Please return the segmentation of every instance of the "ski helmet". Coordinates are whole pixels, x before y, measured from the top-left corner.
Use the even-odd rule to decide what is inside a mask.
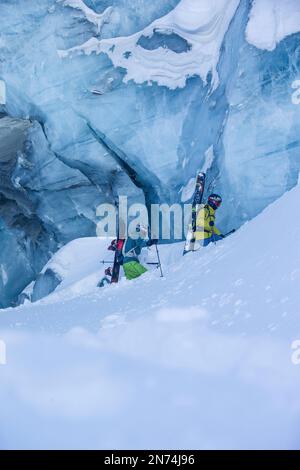
[[[147,226],[143,224],[138,224],[136,227],[136,232],[141,233],[142,236],[148,235],[148,226]]]
[[[222,197],[220,195],[216,194],[211,194],[208,198],[208,203],[213,209],[217,209],[221,205],[222,201]]]

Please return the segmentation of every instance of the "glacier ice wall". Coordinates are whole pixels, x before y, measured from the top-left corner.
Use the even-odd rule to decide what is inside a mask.
[[[220,183],[221,191],[230,191],[227,204],[228,210],[231,198],[235,210],[233,223],[237,224],[252,218],[267,205],[297,184],[300,167],[299,153],[300,149],[300,107],[294,103],[292,98],[293,90],[291,86],[296,78],[300,76],[300,34],[290,37],[281,42],[273,52],[265,51],[259,51],[255,48],[246,44],[241,48],[238,66],[233,74],[233,81],[228,88],[228,98],[230,105],[228,112],[226,126],[223,134],[224,156],[220,165],[220,172],[222,179]]]
[[[0,143],[1,179],[0,194],[1,256],[0,304],[4,306],[15,300],[22,288],[35,278],[43,265],[58,248],[74,238],[95,235],[97,205],[103,202],[115,203],[119,194],[128,195],[131,201],[141,201],[153,194],[164,202],[186,201],[190,196],[191,181],[197,169],[206,168],[208,175],[208,190],[220,191],[226,200],[220,215],[220,226],[226,230],[239,225],[258,214],[265,206],[296,184],[299,171],[298,145],[300,107],[292,101],[293,83],[300,78],[299,63],[298,4],[297,0],[288,0],[288,12],[294,11],[293,21],[286,19],[279,0],[165,0],[61,0],[22,1],[10,0],[0,2],[1,29],[0,36],[0,78],[6,85],[5,99],[0,107],[3,114],[0,123],[1,142],[10,150],[10,157],[5,156]],[[96,135],[103,135],[126,156],[125,166],[97,140]],[[274,16],[262,31],[262,20],[271,11]],[[14,137],[15,148],[11,147],[8,128]],[[12,261],[11,252],[17,253]]]

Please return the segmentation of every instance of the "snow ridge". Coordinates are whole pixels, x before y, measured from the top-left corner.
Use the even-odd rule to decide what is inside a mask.
[[[104,24],[108,22],[112,13],[113,9],[112,7],[108,7],[102,14],[98,14],[90,8],[81,0],[57,0],[58,3],[62,3],[64,6],[73,8],[82,11],[88,21],[93,24],[97,27],[97,32],[100,33]]]
[[[239,0],[212,0],[208,1],[190,0],[182,0],[179,4],[168,14],[156,20],[144,29],[130,36],[99,40],[94,37],[83,44],[65,51],[59,51],[59,55],[63,58],[75,52],[82,52],[88,55],[92,53],[99,54],[103,52],[107,54],[115,67],[123,67],[126,71],[125,82],[132,80],[138,84],[155,82],[162,86],[166,86],[171,89],[184,88],[189,77],[200,76],[204,83],[207,84],[209,75],[212,74],[212,90],[216,89],[219,83],[217,68],[222,43],[231,21],[239,5]],[[156,34],[168,36],[174,34],[187,43],[187,51],[179,53],[167,47],[159,47],[155,49],[146,49],[138,44],[141,38],[151,38]]]

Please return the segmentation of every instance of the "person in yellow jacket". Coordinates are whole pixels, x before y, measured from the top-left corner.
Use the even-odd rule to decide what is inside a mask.
[[[195,250],[199,249],[202,246],[206,246],[212,242],[216,242],[217,241],[224,238],[224,236],[218,228],[216,227],[215,222],[216,217],[215,213],[217,209],[221,206],[222,200],[221,196],[215,194],[211,194],[208,199],[207,204],[200,209],[197,215],[196,224],[196,231],[194,236],[195,240]]]

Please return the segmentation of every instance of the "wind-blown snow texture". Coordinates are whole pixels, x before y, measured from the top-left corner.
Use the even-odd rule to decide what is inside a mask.
[[[226,202],[221,214],[225,229],[240,225],[255,216],[267,205],[296,184],[299,171],[299,107],[292,103],[292,83],[299,78],[298,0],[289,0],[285,11],[278,0],[230,0],[165,0],[96,0],[51,0],[31,1],[12,0],[1,2],[0,65],[1,109],[14,123],[10,127],[20,145],[5,152],[10,155],[0,187],[1,201],[0,225],[2,282],[0,288],[0,304],[5,307],[17,299],[19,293],[37,274],[56,250],[74,238],[96,235],[96,208],[102,201],[115,203],[118,194],[127,195],[131,201],[143,201],[145,191],[163,195],[163,202],[181,201],[191,193],[189,183],[197,169],[208,166],[209,189],[221,192]],[[143,183],[139,189],[129,174],[97,140],[87,122],[122,150],[129,168],[134,167]],[[10,146],[5,118],[0,120],[1,141],[6,149]],[[271,19],[262,29],[262,17]],[[10,262],[12,249],[15,255],[14,265]],[[20,140],[18,131],[22,126],[24,135]],[[4,97],[3,82],[7,85]]]
[[[193,0],[181,0],[175,8],[165,16],[156,20],[143,30],[131,36],[99,40],[94,38],[89,40],[81,46],[72,48],[67,52],[60,52],[60,57],[65,57],[72,52],[83,51],[87,54],[106,52],[115,66],[124,68],[126,72],[126,81],[133,80],[140,84],[150,81],[154,81],[171,89],[185,86],[188,77],[199,75],[206,85],[209,72],[213,74],[212,80],[214,89],[218,85],[217,66],[219,60],[220,48],[226,32],[239,4],[239,0],[219,0],[212,2],[201,2]],[[179,44],[179,38],[185,42],[185,48],[181,51],[167,46],[171,35],[176,35],[173,42]],[[165,43],[163,48],[157,39],[165,36]],[[147,41],[154,37],[152,47],[146,48]],[[143,38],[143,44],[139,41]]]
[[[158,270],[151,272],[138,280],[98,289],[96,285],[104,270],[99,263],[107,251],[105,241],[92,238],[77,240],[63,248],[48,266],[61,275],[62,282],[55,293],[39,302],[0,312],[0,337],[7,344],[7,365],[0,368],[0,448],[54,448],[191,449],[250,448],[299,449],[300,387],[299,367],[292,363],[292,343],[300,338],[299,307],[300,253],[300,220],[296,218],[288,231],[277,223],[282,213],[291,218],[298,209],[300,190],[298,186],[231,237],[202,251],[182,257],[182,243],[161,247],[166,279],[160,279]],[[76,261],[79,252],[85,255],[81,272]]]

